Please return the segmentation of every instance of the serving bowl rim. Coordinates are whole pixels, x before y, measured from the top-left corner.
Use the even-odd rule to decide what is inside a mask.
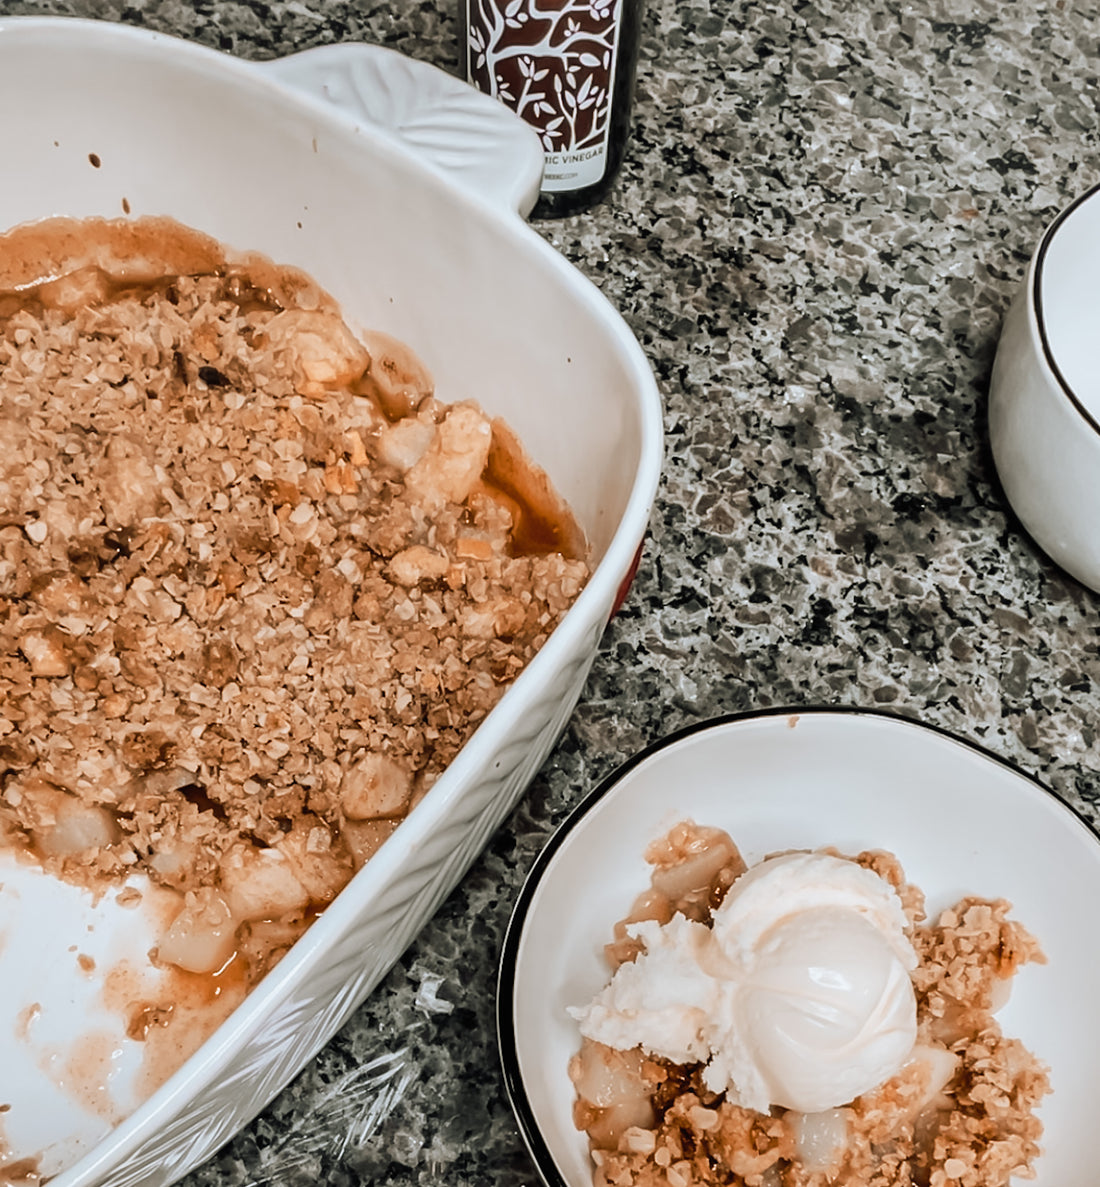
[[[1073,214],[1082,206],[1100,194],[1100,181],[1088,188],[1060,212],[1044,233],[1035,254],[1035,259],[1031,277],[1030,294],[1042,358],[1071,406],[1078,414],[1092,434],[1100,437],[1100,420],[1089,410],[1078,396],[1059,366],[1050,343],[1047,329],[1048,319],[1045,312],[1042,291],[1048,253],[1058,232]]]
[[[938,724],[917,719],[892,710],[851,705],[814,705],[792,705],[746,710],[712,716],[684,726],[653,741],[623,761],[582,798],[553,831],[524,878],[505,931],[498,966],[495,1018],[499,1061],[506,1092],[522,1138],[546,1187],[573,1187],[559,1172],[557,1163],[544,1137],[530,1102],[520,1065],[516,1036],[513,990],[527,918],[546,872],[563,846],[597,804],[633,771],[658,754],[696,735],[747,721],[766,721],[779,718],[831,717],[879,719],[934,735],[1024,779],[1034,789],[1044,793],[1087,833],[1090,839],[1100,845],[1100,828],[1036,776],[982,744]]]

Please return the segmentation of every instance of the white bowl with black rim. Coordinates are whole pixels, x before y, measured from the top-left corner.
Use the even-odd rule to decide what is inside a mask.
[[[1088,190],[1061,213],[1043,235],[1003,325],[991,379],[989,410],[990,437],[996,468],[1008,500],[1026,531],[1060,567],[1094,591],[1100,591],[1100,380],[1100,188]]]
[[[498,990],[497,1021],[504,1080],[523,1138],[547,1187],[592,1187],[592,1168],[586,1136],[572,1125],[574,1091],[566,1069],[581,1039],[566,1007],[585,1005],[610,977],[602,949],[649,879],[645,847],[684,817],[729,831],[750,865],[777,849],[834,846],[845,852],[884,847],[898,855],[909,879],[924,890],[930,917],[967,895],[1009,899],[1015,917],[1038,938],[1049,963],[1026,965],[1014,979],[1010,999],[997,1016],[1006,1034],[1018,1037],[1050,1070],[1052,1089],[1038,1112],[1045,1128],[1035,1187],[1094,1187],[1096,1174],[1091,1105],[1100,1032],[1100,920],[1092,908],[1100,896],[1100,839],[1087,822],[1043,785],[985,750],[935,728],[875,711],[790,709],[715,719],[677,733],[632,758],[585,798],[553,836],[525,881],[504,941]]]

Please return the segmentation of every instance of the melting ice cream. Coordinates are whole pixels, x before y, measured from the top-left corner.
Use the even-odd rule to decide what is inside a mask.
[[[843,1105],[894,1075],[911,1055],[916,1037],[916,1003],[909,975],[918,959],[905,934],[906,918],[896,892],[874,872],[846,859],[818,853],[791,853],[766,860],[740,876],[715,912],[710,928],[677,915],[664,925],[651,921],[632,924],[627,930],[644,944],[644,952],[618,969],[610,983],[588,1006],[571,1011],[585,1037],[618,1049],[641,1048],[648,1053],[681,1064],[701,1062],[705,1086],[748,1108],[766,1112],[771,1104],[808,1113]]]

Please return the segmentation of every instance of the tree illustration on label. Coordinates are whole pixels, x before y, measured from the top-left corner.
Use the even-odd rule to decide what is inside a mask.
[[[607,144],[621,0],[468,0],[467,77],[480,89],[501,99],[538,132],[547,156],[548,178],[553,168],[565,169],[571,179],[590,172],[599,177]]]

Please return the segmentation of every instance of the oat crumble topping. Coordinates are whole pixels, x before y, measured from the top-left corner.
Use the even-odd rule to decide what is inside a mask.
[[[538,551],[522,548],[522,526],[538,511],[498,478],[521,467],[512,435],[470,402],[444,405],[435,398],[428,375],[403,347],[380,336],[357,342],[326,295],[297,274],[228,263],[152,280],[112,268],[101,250],[94,263],[62,279],[0,295],[0,826],[0,846],[29,848],[59,876],[100,889],[138,870],[186,896],[177,932],[215,930],[230,919],[253,978],[261,974],[407,815],[559,622],[588,578],[578,531],[559,501],[544,509],[564,546]]]

